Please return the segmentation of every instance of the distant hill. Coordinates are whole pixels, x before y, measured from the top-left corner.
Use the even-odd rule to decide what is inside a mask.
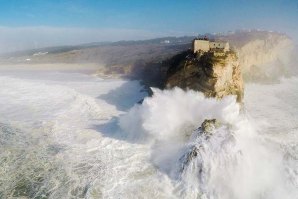
[[[93,49],[97,50],[97,48],[103,48],[107,49],[109,47],[116,47],[123,46],[128,47],[139,46],[156,45],[160,46],[177,45],[183,44],[190,43],[194,37],[195,36],[187,36],[183,37],[168,37],[158,38],[146,40],[140,40],[109,42],[96,42],[70,46],[61,46],[49,47],[19,51],[15,52],[1,54],[0,57],[2,60],[7,59],[13,57],[18,58],[16,57],[21,57],[25,56],[29,57],[40,52],[47,52],[47,54],[53,54],[66,53],[71,51],[89,49]]]
[[[105,67],[104,69],[99,67],[98,72],[102,74],[119,74],[136,78],[156,84],[160,84],[167,70],[162,63],[175,55],[191,48],[191,43],[195,36],[187,36],[183,37],[166,37],[147,40],[108,42],[98,42],[72,46],[62,46],[36,49],[12,53],[0,56],[0,64],[37,64],[60,63],[77,64],[92,63]],[[292,42],[286,35],[279,33],[267,31],[235,31],[224,35],[220,34],[207,34],[199,36],[206,36],[211,39],[228,41],[232,49],[236,51],[240,59],[240,64],[243,74],[249,78],[257,75],[262,78],[273,71],[278,75],[283,71],[287,71],[283,67],[285,66],[284,59],[290,53]],[[272,66],[273,70],[268,67],[264,67],[268,65]],[[267,69],[272,71],[266,71]]]

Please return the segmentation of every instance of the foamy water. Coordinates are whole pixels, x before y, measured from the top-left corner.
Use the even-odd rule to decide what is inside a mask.
[[[120,80],[106,80],[82,74],[49,72],[10,72],[0,74],[0,198],[24,197],[29,198],[219,198],[236,199],[265,198],[295,198],[298,194],[298,103],[298,78],[284,79],[280,83],[272,85],[246,84],[244,113],[240,113],[240,109],[232,96],[219,101],[204,98],[201,93],[191,91],[185,92],[179,89],[168,91],[155,90],[154,97],[145,99],[142,105],[134,105],[145,96],[139,83]],[[205,119],[215,118],[223,124],[209,140],[199,136],[195,131]],[[181,158],[193,145],[201,148],[200,154],[181,170]]]

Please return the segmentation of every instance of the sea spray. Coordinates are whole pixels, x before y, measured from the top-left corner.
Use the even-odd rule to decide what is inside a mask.
[[[191,90],[186,92],[179,88],[175,88],[172,90],[166,90],[162,91],[158,89],[153,89],[154,95],[152,98],[146,98],[141,105],[137,105],[130,110],[125,116],[120,119],[120,126],[127,132],[129,137],[133,139],[143,139],[146,137],[150,137],[156,140],[173,140],[180,141],[185,135],[185,133],[189,133],[189,129],[194,129],[206,119],[211,119],[216,118],[223,122],[231,123],[236,119],[239,114],[240,107],[236,102],[236,98],[233,96],[226,97],[219,101],[212,98],[205,98],[202,93]]]
[[[298,95],[297,78],[283,80],[278,84],[271,85],[247,84],[244,104],[248,114],[239,113],[237,104],[231,96],[222,100],[207,99],[198,92],[176,90],[162,91],[156,90],[154,97],[145,99],[144,105],[137,105],[126,115],[126,104],[131,105],[134,98],[129,93],[142,98],[142,94],[132,84],[137,83],[121,80],[104,80],[88,79],[77,74],[59,73],[59,81],[47,73],[41,73],[36,79],[36,73],[24,78],[20,71],[7,78],[1,73],[0,81],[2,86],[0,90],[0,161],[1,167],[0,198],[9,198],[10,196],[58,198],[174,198],[232,198],[260,198],[264,199],[287,198],[297,198],[298,183],[297,116],[297,99]],[[220,124],[210,136],[203,136],[198,129],[206,119],[216,119]],[[192,162],[184,163],[183,158],[195,146],[202,146],[199,155],[193,157]],[[117,123],[119,114],[124,116],[120,119],[123,129],[118,129]],[[151,123],[145,122],[151,117]],[[150,130],[155,129],[154,134]],[[160,128],[163,132],[159,133]]]
[[[219,198],[223,199],[278,198],[295,198],[296,191],[292,185],[286,182],[285,176],[285,169],[282,163],[282,153],[263,139],[245,115],[240,113],[240,108],[233,96],[229,96],[219,100],[204,97],[202,93],[191,91],[184,91],[178,88],[172,90],[161,91],[155,88],[153,97],[145,99],[142,105],[137,105],[129,112],[120,119],[120,125],[127,134],[128,138],[136,142],[149,143],[152,149],[150,160],[160,172],[169,176],[176,187],[176,194],[183,198]],[[215,119],[221,123],[221,127],[217,128],[208,139],[196,130],[205,119]],[[195,145],[199,154],[181,168],[184,163],[183,157],[190,152]]]

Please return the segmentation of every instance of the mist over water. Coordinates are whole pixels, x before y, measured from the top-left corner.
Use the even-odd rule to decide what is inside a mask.
[[[134,104],[145,96],[139,83],[120,80],[106,80],[76,73],[57,73],[41,72],[36,76],[36,72],[18,73],[0,74],[0,148],[0,198],[18,197],[37,198],[220,198],[228,199],[249,198],[271,199],[278,198],[296,198],[298,194],[298,120],[298,86],[298,78],[283,79],[277,84],[246,84],[244,109],[241,110],[234,97],[227,97],[221,100],[207,99],[199,92],[176,89],[166,91],[154,90],[154,97],[144,99],[143,105]],[[221,124],[209,139],[197,130],[205,119],[217,119]],[[200,154],[186,164],[183,158],[194,147],[200,148]]]
[[[234,97],[226,97],[219,101],[205,98],[202,93],[191,91],[186,92],[177,88],[170,91],[163,91],[155,90],[154,98],[147,98],[141,106],[136,106],[121,120],[120,124],[129,134],[134,133],[132,137],[139,136],[143,138],[147,135],[148,139],[153,141],[152,148],[151,161],[159,170],[167,175],[173,180],[177,194],[184,198],[228,198],[295,198],[297,194],[297,187],[288,179],[292,178],[296,179],[295,171],[288,172],[293,169],[284,159],[284,155],[280,143],[276,143],[264,136],[265,132],[261,124],[258,128],[248,114],[240,114],[240,108]],[[204,120],[214,118],[224,125],[220,128],[209,139],[195,130]],[[197,147],[200,154],[185,165],[181,159],[193,146]],[[181,172],[181,167],[185,168]]]

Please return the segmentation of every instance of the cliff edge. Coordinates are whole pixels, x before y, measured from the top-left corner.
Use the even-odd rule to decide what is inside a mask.
[[[194,53],[192,50],[188,50],[181,53],[166,61],[165,64],[169,67],[166,78],[165,85],[166,88],[179,87],[185,89],[190,89],[203,92],[207,97],[212,97],[221,98],[227,95],[237,95],[237,102],[242,102],[243,94],[243,83],[238,57],[234,51],[222,52],[214,52],[210,51],[206,52],[198,52]]]

